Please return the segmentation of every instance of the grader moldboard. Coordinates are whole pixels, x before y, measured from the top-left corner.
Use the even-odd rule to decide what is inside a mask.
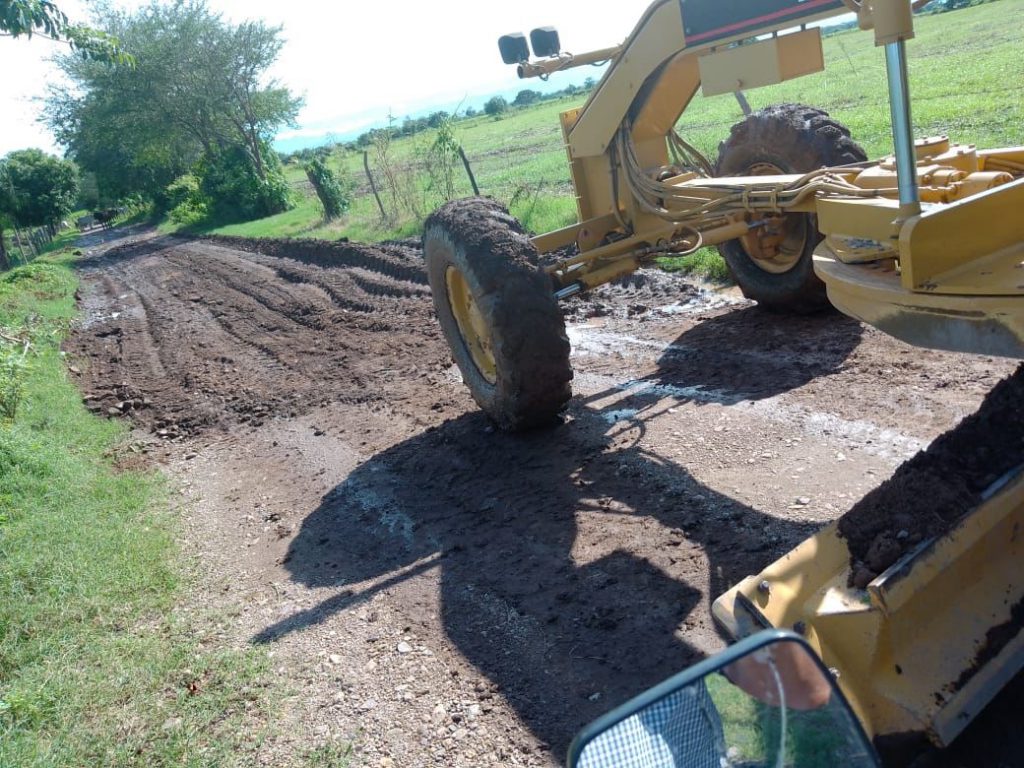
[[[569,347],[559,301],[632,273],[662,254],[685,254],[716,244],[745,295],[772,311],[808,312],[831,305],[904,341],[924,347],[1022,358],[1024,345],[1024,147],[981,150],[937,136],[914,141],[905,43],[913,37],[913,10],[924,3],[905,0],[657,0],[621,46],[575,56],[561,51],[556,31],[545,27],[531,33],[534,58],[524,35],[506,35],[499,43],[504,60],[528,78],[605,60],[611,65],[583,107],[560,115],[578,205],[579,223],[531,239],[499,203],[480,198],[450,203],[427,219],[424,236],[425,258],[439,320],[464,379],[482,409],[503,429],[523,429],[550,421],[571,397]],[[959,440],[992,442],[991,467],[959,462],[955,435],[939,459],[907,464],[892,482],[916,485],[921,502],[911,509],[885,490],[714,602],[714,618],[736,638],[770,627],[796,629],[832,671],[861,724],[880,750],[892,754],[920,739],[947,746],[1024,665],[1024,437],[1019,410],[1024,371],[1004,385],[1002,412],[979,419]],[[739,92],[820,71],[824,64],[819,21],[853,11],[885,53],[895,156],[871,162],[842,126],[818,108],[787,104],[751,114],[732,129],[714,164],[675,132],[676,122],[701,88],[705,95]],[[897,524],[916,514],[940,521],[907,542]],[[869,538],[855,542],[850,521],[868,522]],[[959,472],[963,477],[956,489],[946,487]]]

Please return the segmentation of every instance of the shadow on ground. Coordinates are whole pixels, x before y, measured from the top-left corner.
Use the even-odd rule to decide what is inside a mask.
[[[786,316],[767,312],[756,306],[749,306],[709,318],[682,333],[659,358],[657,372],[646,380],[657,384],[699,388],[720,394],[724,401],[755,400],[770,397],[802,386],[813,380],[838,372],[861,341],[863,327],[858,321],[834,311],[808,316]]]
[[[293,579],[309,587],[344,587],[418,566],[374,586],[373,593],[441,562],[441,623],[458,650],[497,686],[538,738],[561,756],[576,730],[598,714],[701,658],[699,647],[686,639],[687,626],[707,623],[705,593],[716,595],[806,537],[814,526],[779,521],[701,485],[678,466],[636,447],[639,425],[610,425],[585,410],[573,424],[521,437],[493,433],[482,414],[466,415],[373,457],[325,497],[305,521],[288,554],[287,567]],[[345,590],[337,596],[264,630],[255,640],[261,643],[318,623],[369,598],[371,594]],[[407,606],[411,622],[431,620],[437,608],[431,593],[419,605]],[[602,517],[581,536],[577,521],[586,516]]]
[[[643,433],[662,413],[651,405],[664,394],[654,391],[630,393],[639,413],[622,423],[588,406],[615,391],[573,403],[573,423],[529,435],[494,433],[482,413],[467,414],[376,455],[331,491],[305,520],[289,551],[286,566],[294,580],[309,587],[342,587],[380,579],[368,592],[352,588],[264,630],[255,640],[262,643],[325,620],[422,571],[441,565],[440,606],[443,628],[460,652],[496,685],[536,736],[560,756],[582,724],[699,659],[707,645],[708,601],[805,539],[818,526],[776,519],[700,484],[681,466],[641,447]],[[771,396],[839,368],[860,339],[860,325],[837,315],[824,319],[779,319],[751,307],[712,318],[681,335],[660,359],[657,373],[639,384],[715,392],[718,403]],[[433,594],[406,608],[428,623],[437,609]]]

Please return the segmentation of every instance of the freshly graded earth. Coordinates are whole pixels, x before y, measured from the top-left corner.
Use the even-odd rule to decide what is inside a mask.
[[[936,439],[928,448],[900,467],[892,478],[866,496],[839,520],[839,531],[850,549],[852,561],[851,580],[857,587],[864,587],[906,553],[924,541],[941,536],[981,503],[987,490],[1006,479],[1006,475],[1024,471],[1024,369],[1023,365],[1014,374],[998,384],[985,399],[980,408],[953,429]]]
[[[1011,361],[914,349],[839,315],[788,319],[763,312],[732,291],[715,291],[654,272],[566,306],[575,372],[574,396],[559,427],[517,436],[496,432],[465,391],[436,324],[417,242],[381,245],[174,239],[148,233],[97,246],[82,263],[81,322],[65,347],[86,404],[105,417],[130,419],[136,428],[132,459],[159,465],[181,483],[186,549],[194,554],[199,581],[194,603],[220,609],[222,642],[264,646],[289,696],[259,755],[263,765],[286,765],[314,752],[351,744],[355,766],[551,766],[561,764],[571,737],[585,722],[725,645],[710,618],[710,600],[842,515],[936,437],[966,417],[1015,366]],[[949,765],[1018,766],[1020,753],[984,744]],[[1006,723],[999,710],[987,722]]]

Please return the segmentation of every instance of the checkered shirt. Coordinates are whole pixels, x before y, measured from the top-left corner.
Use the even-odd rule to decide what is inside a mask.
[[[671,695],[612,727],[587,744],[579,759],[578,768],[722,768],[726,766],[724,736],[719,714],[702,680]]]

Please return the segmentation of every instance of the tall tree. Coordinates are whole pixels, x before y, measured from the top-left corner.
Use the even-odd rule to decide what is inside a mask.
[[[268,161],[268,143],[281,126],[293,123],[302,101],[265,75],[282,49],[281,29],[255,21],[233,25],[211,10],[204,0],[180,0],[168,5],[155,2],[132,13],[100,5],[99,24],[122,41],[135,57],[135,69],[101,67],[69,55],[58,62],[72,84],[50,90],[45,120],[83,168],[95,173],[103,194],[109,198],[136,191],[157,199],[169,182],[193,168],[201,157],[211,168],[218,156],[236,156],[238,148],[245,153],[254,178],[264,185],[277,168]]]
[[[28,149],[10,153],[0,161],[0,182],[5,186],[5,193],[0,199],[12,219],[21,226],[55,226],[73,207],[78,190],[78,171],[73,163],[47,154],[37,149]]]
[[[484,110],[487,115],[494,116],[502,114],[508,110],[508,103],[506,99],[499,95],[495,95],[484,104]]]

